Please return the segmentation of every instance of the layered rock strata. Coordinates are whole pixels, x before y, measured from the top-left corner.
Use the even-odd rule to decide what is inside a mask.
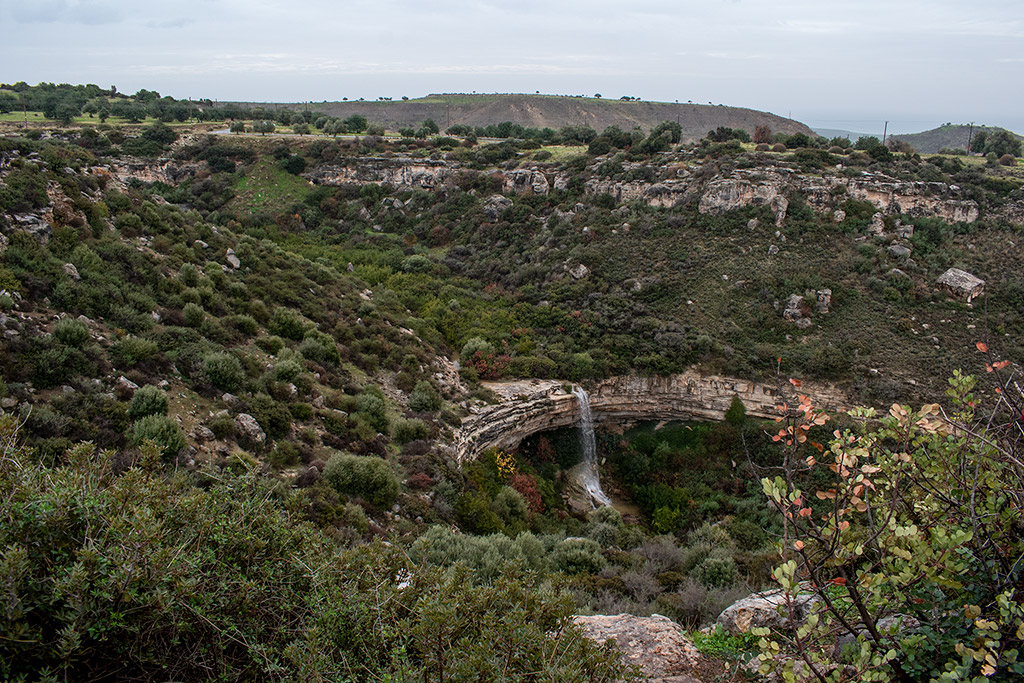
[[[722,420],[734,397],[743,401],[748,415],[759,417],[775,417],[780,397],[792,387],[779,388],[746,380],[688,372],[663,377],[618,376],[587,386],[594,419],[597,423],[629,423],[646,420]],[[465,418],[453,441],[455,455],[459,461],[473,459],[489,448],[513,449],[527,436],[541,431],[578,424],[580,417],[579,405],[568,384],[555,380],[523,380],[519,381],[483,383],[500,398],[495,404],[472,407],[472,414]],[[799,391],[810,396],[815,405],[832,409],[844,409],[849,404],[840,391],[828,385],[805,383]]]

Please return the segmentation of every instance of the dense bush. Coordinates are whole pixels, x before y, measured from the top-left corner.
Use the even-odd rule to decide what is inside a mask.
[[[323,479],[340,493],[359,497],[378,507],[386,507],[391,505],[397,497],[400,491],[399,481],[390,464],[386,461],[376,457],[367,457],[336,453],[328,461],[323,473]]]
[[[440,409],[441,405],[441,398],[437,390],[431,382],[424,380],[418,381],[409,396],[408,403],[409,409],[418,412],[434,412]]]
[[[185,447],[186,442],[184,433],[176,421],[167,416],[158,414],[150,414],[136,421],[132,427],[132,437],[136,444],[142,445],[147,442],[152,442],[158,447],[162,456],[166,459],[170,459],[176,456],[181,449]]]
[[[55,324],[53,333],[54,337],[64,345],[76,348],[80,348],[91,338],[91,334],[85,324],[78,320],[70,318],[63,318]]]
[[[551,565],[553,569],[569,574],[595,574],[605,566],[606,560],[601,554],[599,545],[594,541],[587,539],[567,539],[555,548],[551,555]]]
[[[88,446],[76,447],[59,467],[48,469],[33,464],[13,444],[12,421],[3,425],[4,454],[0,467],[0,546],[4,547],[0,578],[9,600],[0,629],[0,675],[6,680],[210,680],[212,671],[220,681],[281,680],[325,680],[342,674],[350,680],[467,678],[481,676],[528,681],[543,667],[556,680],[612,681],[624,677],[618,658],[583,640],[569,622],[572,604],[563,593],[540,590],[537,580],[506,570],[491,584],[475,586],[464,571],[412,565],[401,550],[377,543],[339,556],[334,545],[307,525],[293,524],[266,482],[253,475],[238,477],[226,473],[206,490],[181,487],[141,466],[114,477],[104,461],[110,454],[97,454]],[[495,641],[503,643],[500,659],[493,658]]]
[[[229,392],[236,390],[245,378],[245,374],[241,364],[237,357],[227,352],[217,352],[206,355],[203,359],[202,369],[209,382],[218,389]]]
[[[119,366],[128,368],[151,360],[160,352],[157,344],[150,340],[137,337],[127,336],[115,343],[111,349],[111,354],[114,360]]]
[[[140,388],[136,391],[129,404],[127,411],[128,417],[134,420],[150,415],[166,415],[169,405],[169,401],[165,392],[156,386],[148,385]]]

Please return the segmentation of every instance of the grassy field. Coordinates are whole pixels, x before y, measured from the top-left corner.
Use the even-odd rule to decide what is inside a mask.
[[[0,122],[21,123],[26,121],[31,124],[49,124],[55,126],[62,126],[56,119],[47,119],[41,111],[29,111],[27,112],[11,112],[0,115]],[[148,117],[139,123],[134,123],[124,118],[109,116],[104,124],[110,126],[139,125],[146,125],[154,123],[158,120],[153,117]],[[98,117],[85,115],[74,118],[69,126],[95,126],[104,125]],[[194,121],[184,122],[173,121],[165,125],[182,128],[196,125]]]
[[[574,157],[586,154],[586,147],[582,146],[568,146],[557,145],[542,147],[542,150],[552,153],[552,156],[545,162],[555,162],[562,163]]]

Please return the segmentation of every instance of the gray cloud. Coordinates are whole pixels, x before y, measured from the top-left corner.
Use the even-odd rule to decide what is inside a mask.
[[[984,119],[1024,130],[1024,97],[1006,85],[1019,81],[1020,38],[1024,37],[1024,5],[996,0],[928,0],[840,2],[836,0],[636,0],[628,5],[610,0],[436,0],[428,4],[417,0],[301,0],[189,0],[146,4],[125,0],[0,0],[0,21],[17,26],[0,46],[0,80],[116,83],[124,91],[147,88],[178,96],[207,96],[221,99],[294,100],[413,95],[454,90],[629,94],[649,99],[711,101],[768,110],[806,120],[901,121],[920,130],[921,121]],[[952,97],[954,83],[963,83],[971,93],[999,93],[999,97]]]

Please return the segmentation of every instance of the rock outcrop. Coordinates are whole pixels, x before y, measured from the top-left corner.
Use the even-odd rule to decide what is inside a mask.
[[[550,184],[546,176],[537,169],[519,169],[503,173],[503,191],[521,195],[531,194],[536,195],[547,195],[550,190]]]
[[[148,183],[161,182],[171,185],[176,184],[192,176],[205,167],[205,163],[189,162],[184,162],[168,159],[157,159],[155,160],[134,160],[112,165],[108,168],[109,173],[121,183],[126,183],[131,180],[136,180]]]
[[[833,175],[818,176],[798,173],[785,167],[740,169],[715,177],[706,183],[698,208],[702,213],[719,214],[747,206],[770,206],[776,217],[776,225],[780,227],[786,210],[779,200],[796,193],[805,196],[809,205],[818,212],[836,215],[837,204],[848,198],[870,202],[884,214],[902,214],[912,217],[935,217],[951,222],[974,222],[979,216],[979,207],[975,201],[962,198],[959,187],[939,182],[903,181],[881,174],[864,173],[855,178]]]
[[[321,166],[303,176],[316,184],[327,185],[376,184],[388,184],[398,188],[409,189],[419,188],[426,189],[434,189],[443,185],[445,181],[461,172],[459,167],[443,160],[373,157],[354,159],[351,165],[332,164]]]
[[[720,214],[748,206],[769,206],[778,228],[783,226],[793,195],[805,196],[808,206],[841,222],[846,216],[837,206],[849,198],[871,202],[882,214],[940,218],[949,222],[974,222],[980,213],[977,202],[963,197],[960,187],[940,182],[906,181],[866,171],[852,178],[833,170],[821,175],[806,174],[781,164],[711,173],[699,161],[670,167],[663,178],[647,180],[617,180],[594,175],[584,182],[587,195],[609,194],[619,202],[641,201],[651,206],[671,208],[699,198],[698,209],[705,214]],[[440,189],[463,173],[479,173],[451,160],[398,157],[358,157],[348,162],[322,165],[302,175],[311,182],[324,185],[387,184],[402,189]],[[135,160],[104,169],[97,167],[93,172],[108,173],[124,184],[131,179],[172,184],[192,176],[205,167],[202,162],[184,162],[162,159],[153,161]],[[567,188],[574,175],[564,172],[553,174],[541,165],[494,172],[506,194],[540,195]],[[1010,222],[1024,223],[1024,203],[1018,202],[999,211],[999,215]]]
[[[595,422],[629,423],[644,420],[722,420],[734,397],[740,397],[749,416],[774,417],[781,392],[789,390],[739,379],[688,372],[663,377],[618,376],[587,386]],[[513,449],[527,436],[544,430],[575,425],[580,419],[579,406],[568,385],[558,380],[532,380],[482,383],[500,398],[496,404],[471,407],[472,414],[465,418],[453,438],[454,455],[461,461],[474,458],[489,448]],[[850,404],[835,387],[805,382],[800,389],[818,405],[840,410]]]
[[[665,683],[699,683],[695,677],[702,657],[679,625],[664,616],[638,617],[628,614],[573,617],[574,622],[581,627],[586,637],[601,645],[610,640],[614,641],[626,662],[636,666],[647,680]]]
[[[708,182],[699,202],[698,209],[701,213],[715,215],[721,214],[747,206],[770,206],[786,191],[788,184],[780,174],[757,175],[736,171],[728,176],[715,178]]]

